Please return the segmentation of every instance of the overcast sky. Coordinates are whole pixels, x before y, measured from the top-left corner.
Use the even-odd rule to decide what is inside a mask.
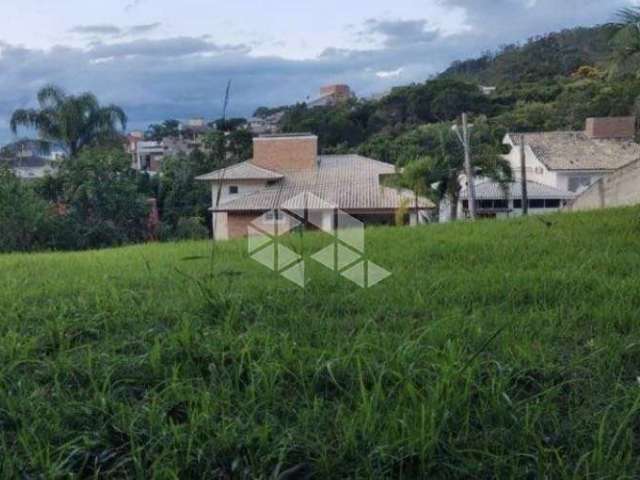
[[[0,0],[0,144],[11,139],[7,126],[10,113],[17,108],[34,106],[36,90],[46,83],[56,83],[71,92],[94,91],[103,103],[118,103],[130,115],[130,128],[140,128],[165,118],[220,117],[226,81],[232,80],[231,114],[249,116],[257,106],[289,104],[314,96],[321,85],[334,82],[349,83],[360,96],[380,92],[397,85],[423,80],[447,67],[453,60],[466,58],[510,42],[526,40],[530,36],[578,25],[591,25],[611,21],[619,8],[639,2],[630,0],[295,0],[250,1],[180,0],[110,0],[101,2],[84,0]]]

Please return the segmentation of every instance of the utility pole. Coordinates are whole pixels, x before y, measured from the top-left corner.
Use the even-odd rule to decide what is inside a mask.
[[[470,132],[470,128],[468,124],[468,118],[466,113],[462,113],[462,142],[464,150],[464,165],[468,184],[467,189],[468,194],[469,212],[472,220],[476,220],[476,203],[475,186],[472,166],[471,163]]]
[[[525,136],[520,134],[520,156],[521,178],[521,191],[522,213],[524,216],[528,216],[528,200],[527,177],[526,165],[525,144]]]

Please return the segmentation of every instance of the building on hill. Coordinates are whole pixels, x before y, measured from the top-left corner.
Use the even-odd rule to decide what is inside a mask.
[[[311,101],[307,102],[307,106],[311,108],[316,107],[321,107],[334,106],[346,103],[346,102],[355,97],[355,95],[349,86],[345,84],[336,84],[334,85],[329,85],[321,87],[319,96]]]
[[[255,135],[274,134],[279,132],[280,128],[280,123],[285,113],[284,111],[280,111],[263,117],[252,117],[247,120],[246,127],[251,133]]]
[[[212,213],[215,239],[235,238],[248,235],[251,223],[263,215],[271,216],[277,220],[280,211],[304,210],[319,218],[322,224],[334,228],[339,209],[367,224],[393,224],[399,209],[408,214],[410,223],[426,223],[435,206],[426,198],[416,198],[413,192],[384,186],[380,179],[396,173],[393,165],[356,155],[318,155],[318,138],[310,134],[292,134],[256,137],[254,141],[254,153],[253,158],[239,164],[198,177],[197,180],[210,183],[212,191]],[[301,203],[300,198],[309,199]]]

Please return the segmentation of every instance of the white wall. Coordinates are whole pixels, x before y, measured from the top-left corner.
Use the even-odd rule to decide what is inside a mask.
[[[230,201],[266,188],[267,181],[263,180],[239,180],[235,181],[231,180],[225,180],[222,184],[222,190],[220,200],[220,204]],[[215,207],[218,193],[219,183],[213,182],[211,183],[212,201],[211,205]],[[238,194],[229,194],[229,186],[238,186]]]
[[[525,164],[527,172],[527,180],[558,188],[558,177],[556,173],[547,169],[547,168],[542,162],[538,160],[531,148],[527,145],[525,148]],[[510,164],[517,181],[521,178],[521,173],[520,146],[513,146],[512,142],[507,142],[512,148],[510,153],[503,156]]]

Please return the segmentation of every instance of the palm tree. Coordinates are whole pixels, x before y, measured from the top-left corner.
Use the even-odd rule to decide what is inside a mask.
[[[619,10],[616,16],[616,20],[613,24],[616,33],[613,38],[614,53],[613,62],[614,69],[618,68],[627,60],[640,52],[640,7],[628,7]]]
[[[118,134],[118,125],[123,131],[126,127],[127,118],[123,110],[116,105],[101,106],[95,96],[90,93],[84,93],[78,96],[68,95],[58,87],[49,85],[43,88],[36,94],[40,109],[20,109],[15,111],[11,117],[10,126],[15,135],[19,126],[36,129],[43,140],[62,142],[66,147],[68,154],[73,158],[86,146],[114,139]]]
[[[422,147],[430,158],[420,160],[414,165],[409,164],[401,184],[410,188],[412,184],[420,188],[420,193],[430,198],[437,203],[447,198],[449,204],[451,220],[457,220],[457,208],[462,187],[461,182],[465,172],[464,163],[464,156],[461,145],[450,128],[450,124],[444,123],[430,125],[423,128],[423,143]],[[472,166],[477,178],[487,178],[497,182],[506,189],[507,184],[513,180],[513,173],[509,163],[501,154],[501,150],[488,126],[480,120],[474,128],[472,139]],[[416,180],[419,176],[423,177],[421,181]]]

